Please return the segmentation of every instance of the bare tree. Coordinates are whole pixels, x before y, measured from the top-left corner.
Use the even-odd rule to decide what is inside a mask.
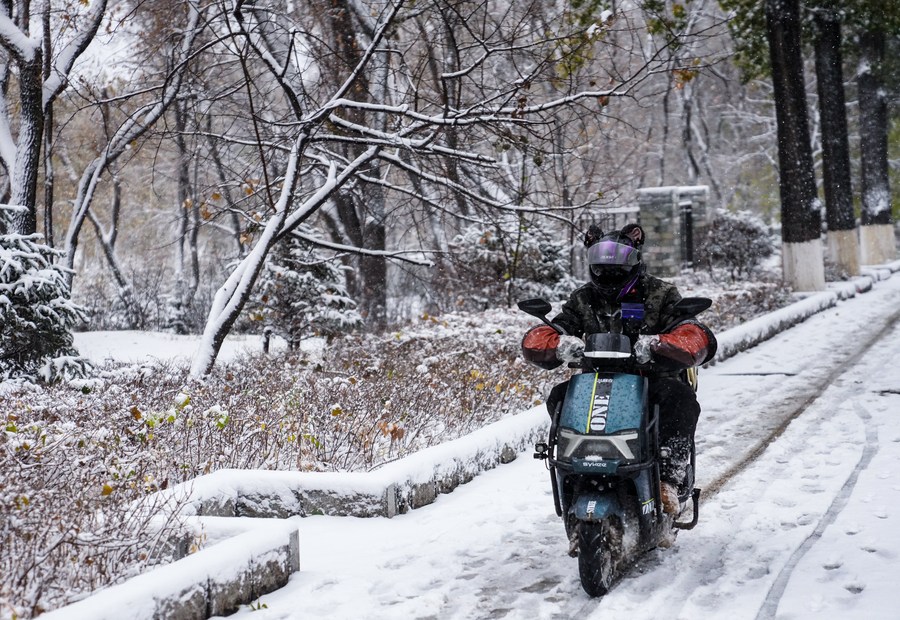
[[[54,157],[62,160],[69,175],[69,186],[55,191],[59,195],[69,191],[71,211],[67,210],[68,220],[62,246],[71,284],[75,276],[83,225],[89,220],[97,234],[97,243],[112,275],[118,299],[124,309],[122,323],[135,328],[145,328],[149,323],[148,304],[132,281],[136,274],[127,265],[132,255],[131,248],[126,247],[124,253],[116,245],[121,230],[132,226],[137,217],[132,208],[137,187],[133,184],[120,182],[127,163],[137,151],[142,141],[177,98],[200,26],[199,4],[190,0],[175,0],[167,5],[169,21],[179,16],[180,21],[167,23],[168,30],[160,35],[161,44],[150,52],[151,62],[139,62],[138,50],[133,50],[134,56],[110,74],[85,75],[67,95],[66,108],[59,110],[70,115],[64,126],[73,126],[72,131],[61,132],[54,142],[56,150],[45,158],[50,163]],[[100,118],[88,147],[70,148],[79,138],[77,127],[84,125],[84,117]],[[122,82],[121,76],[131,62],[141,79]],[[145,14],[129,17],[146,26]],[[130,89],[122,93],[121,83],[129,84]],[[52,215],[53,205],[47,204],[47,213]],[[105,179],[110,190],[102,190]]]
[[[7,98],[13,76],[9,62],[4,62],[0,68],[0,162],[9,182],[8,203],[27,207],[15,225],[22,234],[31,234],[37,231],[37,188],[46,119],[50,113],[54,101],[65,88],[75,62],[94,38],[106,11],[107,0],[94,1],[86,12],[80,12],[81,4],[44,2],[34,6],[29,2],[13,2],[6,0],[0,2],[0,45],[7,60],[13,63],[18,84],[18,97],[14,101]],[[13,127],[14,117],[18,125]]]
[[[647,77],[665,69],[658,50],[650,50],[640,63],[609,67],[583,61],[595,46],[602,50],[603,23],[589,29],[567,21],[565,15],[533,15],[531,7],[485,2],[463,5],[436,0],[411,4],[398,0],[381,3],[377,19],[334,52],[345,63],[340,83],[324,78],[330,63],[311,54],[320,32],[303,19],[273,18],[270,9],[244,7],[241,2],[216,26],[223,34],[223,43],[243,66],[251,97],[251,137],[222,136],[238,147],[254,142],[261,155],[258,215],[253,246],[217,292],[204,334],[203,344],[191,367],[195,377],[209,372],[223,340],[242,310],[265,258],[273,244],[319,211],[335,213],[347,205],[348,198],[367,201],[367,225],[383,226],[379,192],[443,211],[448,208],[442,197],[454,196],[470,210],[534,213],[547,210],[523,203],[521,193],[506,191],[504,166],[490,145],[525,134],[531,144],[550,138],[555,114],[610,98],[629,97]],[[439,57],[420,37],[423,30],[445,51]],[[459,177],[447,178],[447,161],[453,161]],[[350,5],[337,4],[334,11],[349,11]],[[376,234],[374,252],[382,253]],[[542,19],[547,28],[534,27]],[[422,79],[429,72],[438,79]]]

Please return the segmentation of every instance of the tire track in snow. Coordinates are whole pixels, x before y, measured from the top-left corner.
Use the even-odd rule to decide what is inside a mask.
[[[699,584],[711,584],[727,572],[732,553],[740,548],[731,549],[729,542],[707,548],[697,548],[690,543],[681,551],[692,559],[693,570],[680,575],[672,569],[680,565],[676,556],[652,552],[640,559],[623,581],[631,583],[604,602],[614,603],[608,608],[602,602],[597,608],[598,614],[588,616],[600,618],[606,613],[638,615],[648,609],[666,610],[670,618],[694,617],[696,602],[688,603],[697,593],[695,586]],[[720,474],[704,485],[704,499],[708,502],[721,492],[730,489],[729,483],[754,465],[768,449],[774,449],[779,438],[810,409],[819,405],[824,393],[829,390],[828,399],[846,402],[865,390],[861,387],[851,386],[839,390],[844,396],[836,398],[829,388],[848,376],[867,354],[894,329],[900,316],[899,308],[877,326],[871,336],[858,343],[856,350],[812,386],[812,394],[796,406],[783,412],[782,420]],[[835,498],[828,507],[823,506],[819,523],[808,544],[799,542],[777,577],[784,583],[770,586],[760,598],[757,618],[774,618],[774,611],[766,613],[763,608],[771,604],[775,610],[796,565],[840,511],[853,489],[853,484],[878,450],[871,447],[877,440],[877,430],[869,428],[864,418],[860,416],[862,423],[857,471],[851,479],[846,479],[836,496],[845,496],[842,504]],[[765,561],[757,566],[748,567],[747,579],[751,581],[764,577],[768,562],[777,558],[769,548]],[[823,420],[834,420],[835,411],[816,415]],[[768,486],[760,481],[760,494]],[[693,609],[687,613],[686,606]]]
[[[757,620],[774,618],[780,602],[792,574],[804,556],[821,538],[825,530],[831,525],[846,506],[859,478],[861,472],[867,469],[878,450],[878,436],[877,427],[872,424],[872,416],[858,401],[854,400],[854,410],[864,423],[866,430],[866,442],[860,460],[834,500],[820,520],[815,529],[791,556],[776,578],[756,616]]]
[[[761,456],[768,446],[782,435],[787,427],[813,405],[821,396],[828,386],[833,384],[846,373],[848,368],[855,366],[864,356],[869,351],[889,333],[900,318],[900,308],[887,319],[881,329],[863,343],[862,347],[842,365],[836,366],[816,387],[813,394],[784,417],[781,423],[768,434],[760,439],[743,457],[736,461],[723,473],[704,486],[704,495],[706,499],[714,496],[731,480]]]

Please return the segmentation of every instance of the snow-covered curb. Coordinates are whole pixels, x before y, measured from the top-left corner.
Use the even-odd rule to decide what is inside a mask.
[[[750,321],[717,335],[718,351],[712,363],[720,362],[760,343],[826,309],[834,306],[840,301],[871,290],[876,281],[887,279],[894,273],[900,270],[900,260],[885,265],[863,268],[863,275],[844,282],[829,284],[828,290],[811,294],[788,306]]]
[[[195,531],[204,533],[211,547],[103,590],[83,600],[40,616],[49,620],[114,619],[125,617],[136,620],[163,618],[181,620],[203,619],[229,613],[286,584],[291,573],[299,570],[299,544],[297,527],[289,517],[316,514],[389,517],[433,502],[437,496],[473,479],[478,473],[510,461],[545,434],[548,421],[543,405],[475,431],[462,439],[429,448],[369,473],[316,473],[246,470],[221,470],[162,492],[164,499],[188,500],[182,509]]]
[[[205,516],[275,517],[280,518],[318,514],[364,517],[377,516],[391,517],[431,503],[442,493],[448,493],[459,485],[469,481],[481,472],[511,461],[545,435],[549,421],[542,405],[525,412],[501,420],[459,439],[428,448],[370,472],[332,473],[244,470],[221,470],[175,487],[167,492],[179,500],[187,499],[186,511]]]
[[[158,619],[181,620],[205,619],[217,615],[225,615],[285,585],[291,574],[299,570],[299,542],[297,525],[291,520],[266,520],[262,522],[241,519],[243,532],[170,564],[163,565],[120,584],[102,590],[83,600],[41,615],[45,620],[119,620],[126,617],[132,620]]]

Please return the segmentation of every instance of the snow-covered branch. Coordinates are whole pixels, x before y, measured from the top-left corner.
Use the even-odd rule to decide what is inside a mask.
[[[13,21],[8,14],[0,12],[0,45],[7,49],[12,55],[24,62],[32,62],[40,50],[40,41],[26,35]]]
[[[58,53],[52,63],[51,74],[45,78],[43,88],[43,106],[45,110],[64,88],[74,64],[77,59],[94,39],[105,14],[108,0],[98,0],[93,2],[90,13],[87,17],[88,26],[78,31],[75,37],[64,46]]]
[[[419,266],[429,266],[433,265],[433,261],[416,257],[428,252],[421,250],[410,251],[396,250],[373,250],[361,247],[331,242],[317,235],[300,232],[295,232],[291,234],[317,247],[336,251],[341,253],[371,256],[378,256],[389,258]]]

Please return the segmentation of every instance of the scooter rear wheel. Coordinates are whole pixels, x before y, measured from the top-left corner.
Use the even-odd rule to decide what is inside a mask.
[[[578,562],[580,579],[583,588],[590,597],[597,597],[605,595],[613,584],[615,563],[614,558],[613,539],[609,519],[598,522],[578,522],[577,527],[579,542]]]

